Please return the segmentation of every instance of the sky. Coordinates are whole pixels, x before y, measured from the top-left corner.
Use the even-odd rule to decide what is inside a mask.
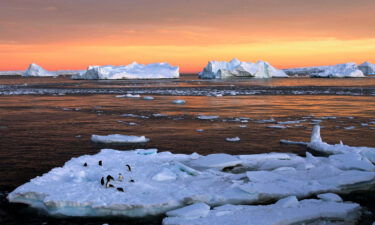
[[[25,70],[30,63],[34,62],[49,70],[62,69],[83,69],[90,65],[125,65],[134,61],[141,63],[167,62],[179,66],[182,73],[194,73],[200,71],[211,60],[230,61],[233,57],[243,61],[253,61],[264,60],[279,68],[283,68],[333,64],[349,62],[361,63],[365,61],[375,62],[375,0],[209,0],[34,0],[0,0],[0,70]]]

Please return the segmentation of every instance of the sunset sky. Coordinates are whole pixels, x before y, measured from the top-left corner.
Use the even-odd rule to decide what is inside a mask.
[[[124,65],[136,61],[140,63],[165,62],[180,66],[180,72],[199,72],[209,60],[229,60],[235,57],[244,61],[264,60],[279,68],[334,64],[352,61],[358,63],[365,61],[375,62],[375,0],[370,0],[152,0],[0,0],[0,70],[24,70],[32,61],[49,70],[60,69],[83,69],[90,65]]]

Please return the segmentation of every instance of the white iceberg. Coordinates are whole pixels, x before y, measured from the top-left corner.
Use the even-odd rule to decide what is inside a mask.
[[[226,141],[231,142],[236,142],[240,141],[240,138],[238,137],[234,137],[230,138],[226,138]]]
[[[276,69],[268,63],[263,61],[259,61],[256,63],[239,61],[238,59],[234,59],[229,62],[221,61],[210,61],[203,70],[199,73],[199,77],[203,79],[221,79],[237,77],[248,77],[261,78],[282,77],[289,77],[284,71]]]
[[[20,76],[18,75],[23,75],[25,71],[23,70],[19,70],[15,71],[0,71],[0,76],[4,75],[3,76],[17,75]]]
[[[360,218],[361,214],[361,208],[358,204],[349,202],[342,202],[327,201],[315,199],[308,199],[299,201],[293,196],[283,199],[274,204],[254,206],[255,205],[226,205],[217,207],[211,210],[204,209],[199,217],[191,218],[189,213],[194,214],[195,211],[184,208],[179,210],[186,211],[186,214],[182,213],[169,215],[163,220],[163,225],[197,225],[226,225],[231,224],[252,225],[301,224],[356,224]]]
[[[350,62],[348,63],[340,64],[325,66],[310,67],[296,68],[286,69],[284,70],[287,74],[292,75],[307,75],[311,77],[332,78],[356,77],[365,77],[363,73],[355,63]]]
[[[31,63],[28,68],[22,75],[22,76],[29,77],[46,77],[57,76],[57,73],[49,71],[48,71],[44,69],[40,66],[34,63]]]
[[[93,142],[104,143],[110,143],[114,144],[127,143],[140,143],[147,142],[150,140],[144,136],[133,136],[117,134],[112,134],[110,135],[104,135],[106,136],[98,135],[93,135],[92,134],[91,139]]]
[[[363,72],[364,75],[375,75],[375,64],[373,64],[369,62],[365,62],[361,64],[357,67]]]
[[[220,117],[216,115],[198,115],[197,118],[201,120],[212,120],[217,119]]]
[[[87,71],[75,76],[72,76],[72,79],[172,79],[179,78],[179,67],[172,66],[167,63],[156,63],[144,65],[134,62],[125,66],[114,66],[110,65],[104,66],[89,66]]]

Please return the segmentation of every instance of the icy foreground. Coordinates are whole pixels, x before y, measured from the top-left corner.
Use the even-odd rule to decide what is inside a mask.
[[[134,79],[156,79],[179,78],[179,67],[172,66],[167,63],[157,63],[145,65],[134,62],[130,64],[125,66],[113,66],[109,65],[105,66],[89,66],[87,71],[75,76],[72,76],[72,79]]]
[[[156,149],[141,149],[130,151],[120,151],[105,149],[94,155],[86,155],[71,159],[62,167],[53,169],[49,172],[19,187],[7,196],[10,201],[24,203],[46,211],[52,215],[81,216],[118,216],[139,217],[162,214],[172,210],[199,202],[212,206],[218,206],[228,204],[254,204],[272,200],[276,200],[291,196],[303,198],[323,193],[348,193],[353,191],[368,190],[375,187],[375,170],[373,165],[363,158],[350,156],[338,157],[334,155],[328,157],[315,157],[308,153],[305,158],[293,154],[279,153],[244,155],[215,154],[204,156],[194,153],[190,155],[165,152],[158,153]],[[107,187],[101,184],[101,178],[105,179],[109,174],[115,179],[109,183],[114,187]],[[324,205],[318,202],[317,206]]]
[[[326,66],[313,67],[297,68],[286,69],[284,70],[287,74],[292,75],[307,75],[311,77],[331,78],[358,77],[365,77],[363,73],[355,63],[344,63],[346,64],[341,64]]]
[[[182,211],[185,209],[184,213],[177,214],[167,213],[168,217],[163,219],[163,225],[178,225],[176,224],[193,225],[197,224],[204,225],[225,225],[229,224],[254,225],[298,224],[303,224],[309,222],[316,222],[316,224],[330,224],[330,221],[340,222],[332,224],[355,224],[360,216],[360,205],[353,203],[345,203],[315,199],[310,199],[299,201],[294,195],[280,200],[276,203],[271,205],[256,206],[244,205],[227,205],[216,207],[212,209],[200,209],[201,214],[194,213],[194,208],[190,206],[178,210]]]
[[[259,61],[256,63],[239,61],[238,59],[234,59],[229,62],[222,61],[210,61],[203,70],[203,71],[199,73],[199,77],[203,79],[221,79],[237,77],[248,77],[261,78],[282,77],[289,77],[284,71],[276,69],[268,63],[263,61]]]

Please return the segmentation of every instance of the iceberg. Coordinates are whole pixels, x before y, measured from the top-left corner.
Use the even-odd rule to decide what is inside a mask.
[[[237,59],[233,59],[229,62],[221,61],[210,61],[203,70],[199,74],[199,78],[206,79],[221,79],[239,77],[248,77],[261,78],[282,77],[288,77],[288,75],[283,71],[275,68],[268,63],[263,61],[259,61],[255,63],[249,62],[242,62]]]
[[[361,214],[361,208],[358,204],[349,202],[344,202],[326,201],[318,199],[307,199],[299,201],[295,196],[291,196],[280,200],[274,204],[254,206],[255,205],[225,205],[216,207],[212,209],[203,208],[200,214],[196,213],[198,206],[188,206],[179,210],[180,213],[167,213],[167,217],[163,219],[163,225],[178,225],[176,224],[193,225],[197,224],[204,225],[222,225],[233,224],[250,225],[301,224],[356,224],[360,218]]]
[[[80,74],[72,76],[72,79],[172,79],[179,78],[179,67],[172,66],[167,63],[156,63],[145,65],[134,62],[125,66],[114,66],[110,65],[102,66],[89,66],[87,70]]]
[[[360,77],[365,77],[363,73],[355,63],[350,62],[348,63],[325,66],[296,68],[286,69],[283,70],[289,75],[307,75],[311,77],[329,78]]]
[[[29,77],[45,77],[58,76],[57,73],[49,71],[48,71],[44,69],[40,66],[34,63],[31,63],[28,68],[22,75],[22,76]]]
[[[373,64],[369,62],[365,62],[361,64],[357,67],[363,72],[363,74],[367,76],[368,75],[375,75],[375,64]]]

